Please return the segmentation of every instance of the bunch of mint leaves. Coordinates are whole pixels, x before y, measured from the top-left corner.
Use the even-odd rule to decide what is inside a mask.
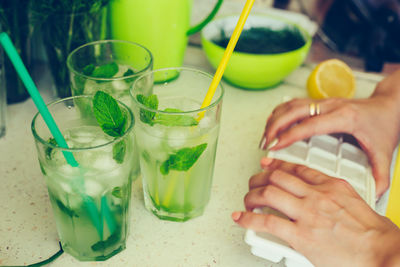
[[[170,154],[168,159],[160,165],[160,173],[167,176],[170,170],[183,171],[188,171],[195,163],[206,149],[208,143],[204,143],[194,147],[188,147],[182,148],[172,154]],[[162,113],[158,113],[140,108],[140,119],[142,122],[150,125],[159,124],[172,127],[176,126],[183,127],[198,126],[198,121],[190,115],[178,114],[170,114],[173,113],[179,113],[184,112],[178,109],[170,108],[165,109],[166,114]],[[139,93],[136,97],[137,101],[145,106],[157,111],[159,102],[157,95],[145,96]]]
[[[99,125],[106,134],[110,136],[118,138],[124,135],[127,122],[127,114],[121,110],[116,100],[110,95],[102,91],[97,91],[93,99],[93,109],[94,115]],[[124,159],[126,151],[126,144],[123,139],[114,145],[113,150],[113,157],[117,163],[121,164]]]
[[[57,89],[57,93],[60,98],[71,96],[70,81],[70,74],[65,63],[68,56],[74,49],[84,44],[106,38],[106,33],[104,23],[105,12],[110,0],[33,0],[31,6],[32,20],[36,28],[40,30],[51,73]],[[26,8],[21,5],[20,9]],[[10,2],[15,0],[6,0]]]

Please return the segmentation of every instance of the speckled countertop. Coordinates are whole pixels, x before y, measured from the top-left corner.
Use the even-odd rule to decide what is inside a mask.
[[[167,222],[159,220],[144,208],[141,182],[139,178],[133,185],[132,212],[130,234],[127,243],[127,249],[105,262],[79,262],[65,253],[49,266],[231,266],[284,266],[281,264],[274,264],[252,255],[243,240],[245,230],[235,225],[230,218],[231,211],[243,209],[243,197],[246,192],[249,177],[259,170],[259,159],[262,154],[257,148],[264,126],[266,118],[275,106],[290,97],[306,97],[305,84],[306,78],[310,72],[310,67],[304,66],[296,70],[280,87],[264,91],[246,91],[231,86],[223,82],[226,90],[223,106],[222,121],[210,202],[203,216],[184,223]],[[8,106],[8,122],[6,136],[0,140],[0,265],[23,265],[36,262],[47,258],[58,250],[58,238],[45,184],[40,170],[30,129],[30,124],[36,108],[30,99],[22,103]],[[188,47],[185,58],[185,65],[214,73],[200,48]],[[359,74],[357,81],[357,97],[369,96],[380,77]],[[49,77],[46,73],[38,83],[47,100],[51,98],[49,92]]]

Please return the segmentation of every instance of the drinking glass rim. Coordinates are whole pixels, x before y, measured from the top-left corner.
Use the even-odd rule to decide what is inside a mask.
[[[34,116],[31,123],[31,130],[34,138],[44,145],[54,149],[58,149],[62,151],[76,152],[89,150],[96,149],[107,146],[111,144],[116,143],[123,139],[132,131],[134,124],[134,116],[131,110],[127,105],[120,101],[116,100],[118,104],[122,106],[128,113],[131,118],[131,122],[124,132],[124,134],[108,142],[96,146],[76,148],[67,148],[61,147],[57,144],[52,144],[43,139],[37,132],[35,126],[36,119],[41,115],[38,111]],[[78,98],[93,98],[93,95],[80,95],[78,96],[73,96],[56,100],[45,105],[48,107],[50,107],[54,105],[59,104],[66,101],[71,100]]]
[[[132,98],[134,103],[139,106],[139,107],[148,111],[170,115],[181,115],[185,114],[198,113],[209,110],[219,104],[222,100],[225,90],[221,83],[219,83],[217,88],[219,87],[221,91],[220,96],[213,102],[209,105],[203,108],[188,111],[174,112],[150,108],[137,101],[136,97],[135,97],[133,92],[135,88],[136,83],[141,79],[148,75],[152,75],[158,72],[174,70],[175,71],[183,71],[196,72],[210,78],[210,85],[213,78],[212,75],[204,71],[198,69],[185,67],[172,67],[168,68],[165,68],[153,70],[149,72],[143,74],[136,79],[133,84],[130,90],[129,90],[131,98]]]
[[[87,43],[80,46],[71,51],[67,57],[66,63],[69,70],[76,75],[78,75],[91,80],[100,81],[114,81],[123,80],[136,77],[144,73],[153,63],[153,56],[150,50],[144,46],[138,43],[124,40],[107,39],[109,40],[100,40]],[[105,43],[117,43],[133,45],[142,49],[147,52],[147,53],[150,57],[148,64],[137,72],[131,75],[127,76],[107,78],[93,77],[85,74],[76,70],[71,65],[70,60],[71,62],[71,57],[79,50],[86,47],[94,45],[103,44]]]

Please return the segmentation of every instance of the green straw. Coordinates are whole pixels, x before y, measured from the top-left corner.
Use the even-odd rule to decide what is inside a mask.
[[[0,35],[0,42],[15,68],[18,74],[43,118],[51,133],[60,147],[64,148],[68,148],[67,144],[52,116],[42,98],[37,88],[22,61],[7,33],[3,32]],[[87,210],[102,240],[103,232],[103,223],[102,216],[100,216],[95,204],[89,196],[85,195],[80,192]],[[110,232],[115,231],[115,224],[108,207],[102,209],[102,215],[104,215],[106,220],[109,224]],[[63,151],[64,156],[68,164],[74,167],[79,167],[78,163],[71,152],[67,151]]]

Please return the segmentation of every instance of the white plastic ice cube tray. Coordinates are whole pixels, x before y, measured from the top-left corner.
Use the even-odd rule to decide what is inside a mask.
[[[374,209],[375,207],[375,184],[367,158],[363,151],[353,144],[344,141],[343,136],[320,135],[312,137],[309,139],[297,142],[286,148],[276,151],[269,151],[267,155],[269,157],[307,166],[322,172],[330,176],[344,179],[349,182],[365,201]],[[313,266],[305,257],[293,249],[284,241],[270,234],[255,232],[252,230],[247,230],[245,237],[245,242],[251,246],[251,252],[255,255],[269,260],[273,262],[278,262],[285,258],[285,263],[287,267],[303,267]],[[255,210],[256,212],[265,213],[277,213],[269,208],[264,208]]]

